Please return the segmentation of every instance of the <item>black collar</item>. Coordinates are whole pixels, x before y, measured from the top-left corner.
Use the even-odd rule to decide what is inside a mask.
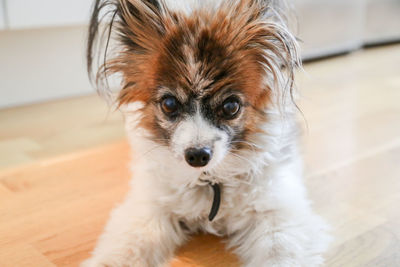
[[[221,198],[221,192],[220,185],[217,183],[212,184],[210,181],[209,185],[213,188],[214,195],[213,196],[213,201],[211,209],[208,217],[210,222],[215,218],[218,212],[220,206]]]

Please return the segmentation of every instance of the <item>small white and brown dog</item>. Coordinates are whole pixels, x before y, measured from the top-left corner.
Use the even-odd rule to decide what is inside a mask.
[[[90,258],[82,266],[120,266],[149,267],[168,266],[175,249],[183,244],[191,234],[200,231],[225,237],[228,245],[239,257],[243,265],[251,267],[268,266],[320,266],[323,262],[322,253],[326,250],[329,238],[326,232],[326,225],[312,210],[302,180],[302,163],[297,144],[298,126],[295,119],[297,110],[293,101],[294,73],[299,63],[296,40],[289,31],[284,14],[286,9],[282,1],[265,0],[96,0],[89,31],[88,54],[88,67],[91,74],[94,59],[99,56],[104,61],[96,76],[97,85],[103,89],[108,77],[118,74],[122,85],[116,102],[126,117],[126,128],[133,153],[131,189],[124,202],[115,209]],[[103,40],[106,45],[104,54],[97,51]],[[107,52],[110,42],[114,53]]]

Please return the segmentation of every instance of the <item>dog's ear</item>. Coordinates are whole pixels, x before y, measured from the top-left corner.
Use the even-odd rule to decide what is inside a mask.
[[[239,25],[245,25],[240,28],[246,29],[245,34],[241,35],[246,49],[252,51],[253,55],[257,55],[257,62],[261,63],[265,72],[267,84],[267,88],[276,96],[282,96],[281,100],[285,101],[287,91],[293,97],[294,78],[294,74],[297,67],[301,64],[298,53],[298,45],[296,39],[289,29],[288,23],[290,10],[285,0],[242,0],[230,13],[238,14],[233,21]]]
[[[148,50],[154,48],[155,41],[161,38],[165,31],[163,21],[161,4],[156,0],[119,0],[119,22],[117,28],[121,41],[133,52],[144,53]]]
[[[163,7],[162,2],[158,0],[95,0],[89,27],[87,42],[87,51],[86,56],[88,73],[91,81],[95,83],[98,90],[102,93],[108,90],[107,79],[107,75],[120,71],[117,66],[124,63],[115,61],[115,58],[109,60],[107,56],[110,43],[117,40],[120,49],[123,53],[127,53],[141,55],[147,54],[156,49],[155,45],[162,36],[164,32],[162,19]]]

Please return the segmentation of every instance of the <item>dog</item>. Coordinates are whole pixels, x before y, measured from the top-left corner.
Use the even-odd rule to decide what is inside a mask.
[[[296,119],[298,113],[294,80],[295,71],[300,65],[297,40],[289,30],[287,15],[288,9],[284,1],[264,0],[96,0],[89,30],[87,58],[89,72],[99,90],[113,95],[109,81],[119,82],[120,88],[113,100],[124,114],[128,138],[133,151],[131,188],[124,201],[112,211],[111,216],[91,256],[81,266],[120,266],[149,267],[168,266],[176,248],[184,244],[193,233],[204,232],[224,237],[228,247],[237,254],[243,266],[251,267],[268,266],[321,266],[330,239],[327,224],[313,211],[302,181],[302,161],[298,146],[299,126]],[[94,71],[96,58],[100,59],[100,67]]]

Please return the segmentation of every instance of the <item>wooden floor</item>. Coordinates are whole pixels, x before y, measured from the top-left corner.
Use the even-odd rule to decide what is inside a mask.
[[[308,126],[303,138],[306,169],[306,182],[317,211],[330,222],[335,240],[326,256],[328,266],[400,266],[400,44],[381,48],[371,49],[328,60],[307,64],[299,77],[299,84],[303,93],[301,104]],[[124,138],[122,120],[118,112],[108,111],[96,95],[0,111],[0,266],[74,266],[87,257],[103,227],[110,210],[125,194],[129,177],[127,166],[129,158],[127,143]],[[211,236],[199,236],[179,250],[172,266],[177,267],[188,266],[201,267],[238,266],[235,257],[225,252],[220,240]]]

